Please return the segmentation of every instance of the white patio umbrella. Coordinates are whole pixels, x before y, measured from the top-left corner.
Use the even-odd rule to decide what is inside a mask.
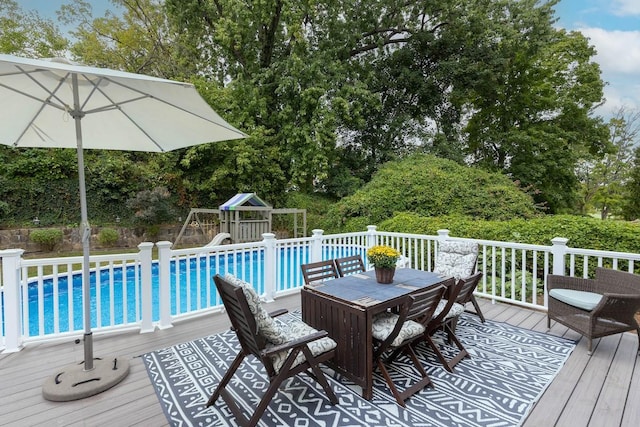
[[[163,152],[204,143],[243,138],[247,136],[225,122],[200,96],[191,84],[118,71],[84,66],[62,59],[35,60],[0,53],[0,143],[15,147],[77,148],[81,210],[81,229],[83,252],[84,365],[71,365],[46,381],[43,387],[43,395],[50,400],[74,400],[104,391],[122,380],[128,374],[128,362],[103,358],[94,360],[91,327],[89,265],[90,243],[90,228],[88,220],[83,153],[83,149],[100,149]]]

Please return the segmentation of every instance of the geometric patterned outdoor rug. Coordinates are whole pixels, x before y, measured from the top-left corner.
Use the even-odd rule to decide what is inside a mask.
[[[436,388],[427,388],[411,397],[404,408],[397,405],[381,377],[376,370],[373,399],[369,402],[361,397],[361,389],[323,365],[329,381],[340,402],[332,407],[320,385],[303,373],[284,382],[266,410],[259,425],[266,426],[368,426],[517,426],[521,424],[534,404],[557,374],[575,347],[573,341],[488,320],[483,325],[476,316],[465,314],[460,318],[456,333],[472,357],[465,359],[456,366],[453,373],[448,373],[427,347],[419,347],[419,356]],[[229,331],[142,355],[146,368],[169,423],[176,426],[236,426],[235,418],[221,398],[211,408],[205,408],[205,403],[237,354],[239,347],[235,332]],[[250,356],[244,362],[228,386],[241,408],[248,413],[252,412],[265,389],[268,381],[261,364]],[[401,378],[416,378],[414,370],[399,357],[389,370],[402,390]],[[287,315],[300,316],[299,311]]]

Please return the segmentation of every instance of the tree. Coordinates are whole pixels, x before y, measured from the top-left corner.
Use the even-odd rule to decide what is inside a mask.
[[[33,58],[61,56],[68,46],[68,40],[63,36],[55,23],[48,19],[43,18],[35,11],[24,12],[15,0],[0,0],[0,53],[10,54]]]
[[[553,8],[558,1],[513,0],[443,1],[433,2],[394,0],[349,1],[269,0],[251,3],[245,0],[113,0],[124,9],[122,16],[92,17],[89,2],[76,0],[60,12],[65,23],[77,25],[72,53],[83,63],[193,81],[204,98],[224,118],[250,136],[243,141],[202,145],[161,157],[147,156],[155,175],[184,205],[215,205],[238,191],[256,191],[276,206],[285,202],[288,191],[321,192],[333,198],[348,195],[372,178],[381,165],[423,151],[464,163],[472,162],[488,170],[503,172],[519,182],[553,213],[572,208],[577,190],[576,162],[584,156],[603,152],[606,139],[602,122],[589,115],[603,94],[598,66],[590,61],[594,52],[582,35],[553,28]]]
[[[626,220],[637,220],[640,216],[640,199],[637,194],[640,194],[640,147],[637,147],[634,151],[634,158],[632,167],[630,172],[629,179],[626,183],[624,189],[626,193],[626,202],[623,207],[623,215]]]
[[[130,72],[146,74],[169,79],[189,79],[195,72],[191,58],[185,55],[177,41],[177,36],[170,27],[161,0],[110,0],[122,9],[122,14],[117,15],[109,11],[102,17],[94,17],[90,2],[83,0],[73,0],[70,4],[62,5],[57,14],[63,24],[76,27],[70,32],[76,39],[70,49],[76,59],[93,66],[112,68]]]
[[[487,30],[496,35],[485,39],[482,48],[497,51],[486,65],[488,73],[482,73],[481,78],[469,85],[467,97],[463,97],[470,118],[467,126],[469,151],[476,163],[485,167],[503,171],[536,191],[536,201],[545,203],[550,213],[573,209],[579,183],[574,172],[581,153],[602,153],[606,147],[606,129],[600,118],[591,117],[592,109],[602,101],[603,86],[598,65],[590,60],[596,54],[585,37],[576,32],[567,33],[553,28],[553,1],[536,7],[536,0],[515,1],[492,2],[501,9],[493,13]]]
[[[580,166],[580,176],[582,184],[582,213],[585,213],[590,206],[600,210],[602,220],[606,219],[610,213],[620,214],[628,198],[624,189],[629,177],[633,155],[633,147],[637,143],[640,130],[640,111],[623,106],[615,111],[608,124],[610,149],[602,156],[589,156]],[[635,194],[630,196],[635,199]]]

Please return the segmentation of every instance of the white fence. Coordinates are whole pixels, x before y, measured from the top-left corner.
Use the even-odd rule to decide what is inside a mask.
[[[597,265],[639,273],[640,269],[640,254],[569,248],[566,239],[556,238],[547,246],[483,240],[461,239],[449,236],[448,230],[440,230],[436,236],[382,232],[378,232],[375,226],[369,226],[367,232],[324,235],[322,230],[313,230],[313,237],[279,240],[268,232],[260,242],[171,250],[171,242],[157,242],[158,260],[152,260],[153,243],[141,243],[138,253],[91,256],[92,329],[95,334],[135,329],[143,333],[170,327],[175,322],[221,309],[221,304],[212,281],[212,275],[231,273],[253,284],[259,293],[269,300],[288,293],[297,292],[303,284],[300,264],[356,254],[361,255],[366,265],[366,249],[377,244],[386,244],[399,250],[412,267],[429,271],[433,269],[439,241],[448,240],[474,241],[480,246],[478,269],[485,273],[476,291],[477,296],[545,310],[546,302],[545,285],[550,273],[589,277]],[[39,259],[22,259],[23,250],[0,250],[2,276],[0,284],[2,331],[0,349],[6,352],[17,351],[29,343],[80,337],[83,332],[81,270],[82,257]]]

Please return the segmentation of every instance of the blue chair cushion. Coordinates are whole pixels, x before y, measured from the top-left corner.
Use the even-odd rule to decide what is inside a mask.
[[[553,289],[549,292],[549,296],[569,305],[589,311],[593,310],[598,304],[602,298],[601,294],[590,292],[567,289]]]

